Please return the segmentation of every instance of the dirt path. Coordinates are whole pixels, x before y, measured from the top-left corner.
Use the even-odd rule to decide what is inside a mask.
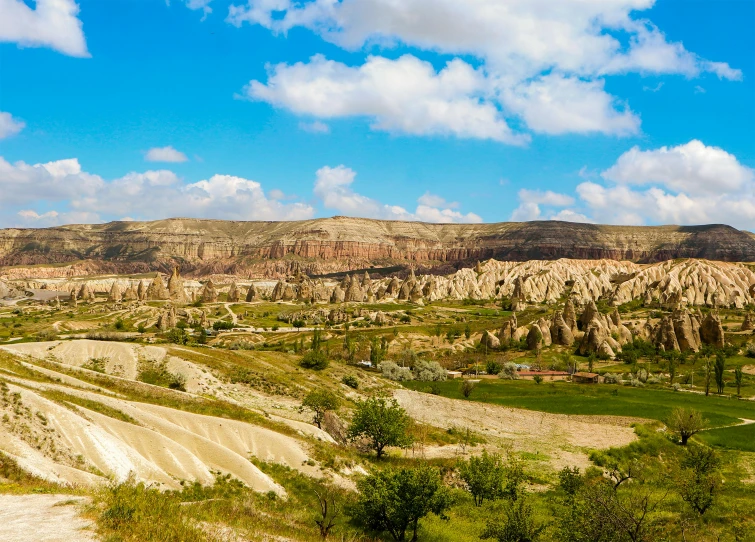
[[[68,495],[0,495],[0,539],[4,542],[93,542],[98,540],[90,530],[91,523],[79,516],[77,505],[83,502],[82,497],[72,497]]]

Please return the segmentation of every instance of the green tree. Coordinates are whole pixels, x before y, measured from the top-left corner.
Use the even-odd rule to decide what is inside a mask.
[[[695,511],[702,516],[714,503],[719,484],[716,472],[721,461],[713,449],[705,446],[695,445],[688,448],[681,462],[681,470],[677,486],[681,497]]]
[[[737,396],[741,398],[741,386],[743,382],[743,371],[741,366],[734,369],[734,380],[737,390]]]
[[[309,393],[304,399],[302,403],[302,409],[310,409],[313,413],[313,423],[320,429],[326,412],[337,410],[339,406],[339,399],[335,394],[327,390],[316,390]]]
[[[406,542],[408,532],[410,542],[416,542],[418,525],[421,519],[431,513],[444,517],[444,512],[451,504],[450,494],[442,482],[439,472],[431,467],[424,465],[416,468],[388,469],[374,473],[358,481],[359,497],[351,512],[352,518],[365,525],[368,529],[378,532],[388,532],[396,542]]]
[[[468,339],[471,337],[471,328],[469,323],[468,321],[465,325],[464,332],[465,338]]]
[[[460,390],[465,399],[469,399],[473,392],[476,387],[476,383],[466,379],[464,379],[460,385]]]
[[[296,328],[297,330],[305,326],[305,324],[304,320],[300,319],[297,319],[292,322],[292,326]]]
[[[350,440],[361,438],[369,439],[371,448],[376,452],[378,459],[383,456],[385,447],[389,446],[408,447],[414,441],[409,433],[411,425],[411,420],[404,409],[399,406],[395,399],[390,401],[383,397],[374,397],[356,403],[355,412],[347,434]]]
[[[308,351],[302,358],[299,365],[304,368],[316,370],[324,370],[330,364],[324,352],[320,351]]]
[[[481,536],[482,539],[494,539],[500,542],[533,542],[540,539],[540,536],[545,527],[536,523],[531,505],[527,499],[523,498],[511,502],[505,507],[503,521],[495,522],[489,522],[486,527]]]
[[[723,392],[725,385],[724,377],[726,364],[726,359],[725,354],[721,351],[716,353],[715,367],[714,367],[716,386],[717,384],[717,392],[719,395],[724,393]]]
[[[476,506],[481,506],[485,500],[495,500],[504,497],[504,485],[506,474],[505,464],[499,454],[488,454],[487,449],[478,457],[470,457],[468,461],[464,461],[459,464],[459,474],[472,496]]]
[[[687,445],[688,439],[703,429],[705,422],[700,411],[679,407],[672,411],[666,423],[667,427],[679,437],[682,445]]]

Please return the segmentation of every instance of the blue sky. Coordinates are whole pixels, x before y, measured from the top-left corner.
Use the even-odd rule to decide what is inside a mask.
[[[748,0],[443,0],[170,0],[0,0],[0,226],[48,226],[62,223],[189,216],[251,220],[299,219],[342,214],[392,219],[485,222],[550,219],[636,224],[725,222],[746,229],[755,229],[755,33],[755,2]]]

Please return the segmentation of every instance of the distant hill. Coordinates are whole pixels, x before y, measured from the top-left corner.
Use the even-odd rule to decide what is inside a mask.
[[[755,236],[725,225],[635,227],[598,225],[551,221],[479,224],[440,224],[335,217],[331,218],[286,222],[246,222],[179,218],[147,222],[115,222],[93,225],[72,225],[42,229],[0,229],[0,266],[46,266],[73,263],[91,272],[137,273],[168,269],[179,264],[186,274],[232,273],[240,275],[278,277],[299,268],[310,275],[333,273],[369,268],[417,266],[428,268],[457,267],[490,258],[516,261],[563,258],[628,260],[643,263],[690,257],[726,261],[755,261]]]

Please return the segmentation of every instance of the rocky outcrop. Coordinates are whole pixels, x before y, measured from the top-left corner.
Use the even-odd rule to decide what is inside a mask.
[[[481,345],[490,349],[496,349],[500,347],[500,340],[493,334],[487,331],[483,331],[480,341]]]
[[[151,300],[168,300],[170,297],[169,291],[166,287],[160,274],[158,273],[149,286],[146,291],[146,299]]]
[[[186,293],[183,281],[180,275],[179,267],[175,266],[168,282],[168,289],[169,299],[177,303],[185,303],[189,302],[189,298]]]
[[[752,331],[755,327],[755,323],[753,320],[752,314],[749,311],[745,316],[742,325],[741,323],[740,331]]]
[[[217,302],[218,298],[218,292],[211,278],[205,284],[201,292],[201,298],[202,302],[211,303]]]
[[[703,342],[718,348],[723,348],[725,343],[723,327],[718,313],[711,311],[707,315],[702,321],[700,327],[700,336]]]
[[[123,301],[135,301],[139,299],[138,288],[131,282],[128,287],[125,291],[123,295]]]
[[[112,303],[119,303],[123,300],[123,295],[122,290],[120,284],[116,281],[114,281],[108,296],[108,301]]]
[[[227,301],[235,303],[239,301],[240,297],[240,293],[235,281],[230,284],[229,290],[227,294]]]
[[[570,327],[566,322],[561,311],[556,311],[554,314],[550,330],[552,343],[557,345],[566,346],[571,346],[574,342],[574,336]]]
[[[514,339],[518,326],[517,318],[514,312],[509,319],[510,320],[505,321],[498,335],[500,342],[507,345],[511,343]]]
[[[231,222],[216,220],[172,219],[149,222],[115,222],[107,224],[62,226],[57,228],[0,230],[0,266],[78,262],[85,253],[94,273],[141,273],[168,270],[180,263],[184,272],[203,274],[236,272],[240,275],[281,278],[302,267],[323,273],[367,268],[371,265],[467,262],[471,269],[475,261],[492,258],[515,261],[567,258],[610,259],[619,261],[652,262],[682,258],[698,257],[722,261],[755,261],[755,240],[746,233],[723,225],[638,227],[608,226],[551,221],[486,224],[433,224],[335,217],[324,219],[284,222]],[[291,261],[291,256],[308,262]]]
[[[543,334],[539,326],[536,324],[531,326],[526,338],[527,346],[528,350],[538,350],[544,346]]]
[[[82,285],[77,295],[78,300],[84,302],[93,302],[95,299],[95,295],[93,291],[88,282],[84,282]]]
[[[255,284],[250,284],[249,288],[248,288],[245,300],[247,302],[252,302],[257,300],[258,296],[257,291],[254,285]]]
[[[144,281],[143,280],[139,282],[137,289],[137,296],[139,300],[146,300],[147,296],[147,292],[148,288],[146,286]]]

